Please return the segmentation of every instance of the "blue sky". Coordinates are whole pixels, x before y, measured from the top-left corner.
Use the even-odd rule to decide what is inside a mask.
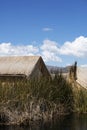
[[[0,56],[6,55],[41,55],[43,58],[46,64],[50,65],[65,66],[71,64],[76,60],[78,63],[78,65],[86,65],[87,63],[87,10],[87,1],[85,0],[0,0]]]

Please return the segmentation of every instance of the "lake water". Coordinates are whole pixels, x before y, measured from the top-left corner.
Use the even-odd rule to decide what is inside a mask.
[[[32,127],[26,126],[28,127],[13,126],[0,126],[0,130],[87,130],[87,114],[83,115],[73,115],[67,116],[63,118],[62,118],[58,121],[50,123],[45,124],[43,123],[39,125],[36,125]]]

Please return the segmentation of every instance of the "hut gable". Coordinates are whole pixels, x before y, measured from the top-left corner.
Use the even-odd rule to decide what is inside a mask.
[[[43,77],[41,76],[46,77],[50,77],[51,79],[51,77],[47,68],[41,57],[40,57],[37,62],[33,70],[32,71],[31,75],[29,76],[34,77],[41,77],[39,76]],[[38,75],[37,76],[37,74],[38,74]]]
[[[13,75],[18,76],[25,76],[29,78],[32,77],[48,76],[49,77],[50,75],[41,57],[39,56],[12,56],[8,57],[0,57],[0,76],[15,76]]]

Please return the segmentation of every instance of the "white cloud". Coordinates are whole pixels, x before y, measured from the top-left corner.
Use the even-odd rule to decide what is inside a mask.
[[[39,48],[43,51],[42,52],[41,54],[44,60],[47,61],[61,62],[63,60],[58,56],[59,50],[59,49],[56,42],[54,41],[48,40],[44,40],[42,46]]]
[[[40,44],[38,48],[37,46],[30,44],[32,45],[28,44],[30,45],[14,45],[11,43],[1,43],[0,46],[0,56],[15,55],[41,55],[43,58],[45,62],[62,62],[61,56],[62,57],[66,55],[67,57],[74,56],[75,58],[78,57],[82,57],[86,58],[87,56],[87,37],[86,37],[81,36],[77,38],[72,42],[66,42],[62,45],[60,46],[57,42],[47,39],[43,41],[41,45]]]
[[[55,54],[55,53],[47,51],[43,51],[42,54],[42,58],[43,56],[44,61],[49,62],[50,61],[57,62],[61,62],[63,60]]]
[[[59,47],[57,42],[49,40],[48,39],[43,41],[43,43],[41,47],[39,48],[42,50],[42,54],[41,54],[43,57],[45,61],[51,61],[60,62],[62,61],[61,56],[62,55],[66,56],[64,55],[77,57],[81,58],[79,57],[86,57],[87,55],[87,37],[79,36],[81,37],[76,38],[73,42],[69,42],[69,41],[64,43],[63,45]]]
[[[42,44],[41,49],[44,50],[42,51],[47,50],[51,52],[55,52],[55,53],[59,52],[59,49],[57,45],[59,44],[57,42],[46,39],[46,40],[43,41],[43,46]]]
[[[0,55],[4,55],[8,54],[10,49],[11,49],[11,43],[1,43],[0,46]]]
[[[51,28],[46,28],[48,27],[41,29],[46,32],[54,30]]]
[[[87,67],[87,64],[83,64],[83,65],[80,66],[82,67]]]
[[[78,57],[82,57],[87,56],[87,38],[82,36],[81,36],[77,38],[72,42],[65,42],[63,46],[61,46],[60,50],[60,54],[68,55],[72,55]]]
[[[33,55],[37,53],[39,51],[37,47],[35,47],[32,45],[24,45],[26,46],[22,45],[21,46],[17,45],[13,45],[10,43],[1,43],[0,46],[0,54],[1,56],[8,55]]]

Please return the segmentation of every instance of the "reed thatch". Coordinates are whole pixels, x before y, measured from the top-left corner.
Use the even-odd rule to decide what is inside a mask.
[[[79,84],[87,89],[87,67],[78,67],[77,70],[77,81]]]
[[[39,56],[11,56],[9,57],[0,57],[0,76],[15,76],[13,75],[20,76],[25,76],[29,78],[32,77],[37,77],[44,76],[49,77],[50,75],[41,57]]]

